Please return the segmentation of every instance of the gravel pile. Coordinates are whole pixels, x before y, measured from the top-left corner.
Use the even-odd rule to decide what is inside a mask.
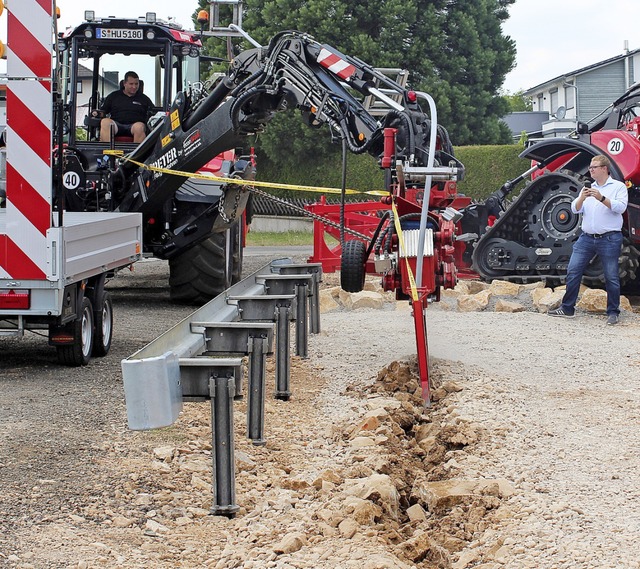
[[[637,503],[640,490],[639,415],[639,315],[628,312],[618,327],[605,326],[604,316],[585,314],[572,320],[553,319],[535,312],[461,312],[446,304],[430,306],[427,314],[434,400],[430,408],[423,408],[415,375],[413,322],[407,304],[385,300],[381,309],[335,310],[322,315],[322,333],[309,337],[309,359],[293,359],[291,401],[266,401],[266,446],[253,446],[245,437],[245,401],[235,404],[238,514],[234,519],[210,516],[211,431],[208,403],[189,403],[175,426],[148,434],[128,431],[119,362],[191,312],[189,308],[169,305],[165,264],[151,260],[111,284],[118,327],[111,354],[82,369],[59,368],[45,338],[0,339],[0,481],[0,567],[19,568],[161,567],[359,569],[462,568],[556,568],[601,569],[640,567],[635,549],[640,527]],[[269,259],[249,258],[247,270],[263,265]]]

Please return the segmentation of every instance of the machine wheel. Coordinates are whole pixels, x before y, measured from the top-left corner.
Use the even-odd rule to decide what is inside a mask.
[[[344,243],[342,250],[341,263],[341,288],[348,292],[359,292],[363,290],[365,280],[367,255],[366,246],[363,241],[355,240],[349,240]]]
[[[94,322],[95,334],[92,355],[98,357],[102,357],[107,355],[110,349],[111,345],[113,330],[113,307],[111,298],[109,292],[103,291],[96,303],[96,310],[94,313]]]
[[[94,314],[92,305],[90,300],[85,297],[82,301],[80,316],[72,323],[73,343],[68,345],[57,346],[58,361],[62,364],[76,367],[87,365],[90,360],[92,352],[94,339]]]
[[[197,244],[169,261],[170,275],[169,280],[171,301],[179,303],[202,305],[222,292],[241,278],[242,266],[242,253],[240,224],[236,223],[228,231],[212,234],[205,240]]]

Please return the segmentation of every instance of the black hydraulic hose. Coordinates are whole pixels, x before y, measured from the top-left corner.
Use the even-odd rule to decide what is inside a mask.
[[[366,258],[368,258],[374,248],[374,243],[376,248],[376,254],[378,254],[380,249],[379,236],[382,228],[387,217],[388,217],[392,214],[392,210],[387,210],[381,218],[379,223],[372,237],[368,248],[367,249]]]
[[[264,85],[260,85],[250,89],[245,93],[236,99],[232,104],[230,110],[230,114],[233,127],[236,131],[240,128],[240,124],[238,116],[242,106],[245,102],[260,93],[267,92],[268,88]]]
[[[216,109],[229,93],[233,86],[228,78],[226,78],[221,81],[188,118],[183,123],[183,130],[187,131],[190,129]]]
[[[406,114],[398,111],[392,110],[386,115],[385,120],[385,127],[390,127],[390,119],[396,118],[403,122],[405,125],[409,140],[408,141],[409,146],[408,151],[409,157],[415,153],[415,138],[413,129],[410,121]]]
[[[346,136],[343,135],[341,139],[342,145],[342,166],[341,189],[340,216],[340,239],[341,247],[344,251],[345,235],[345,222],[346,188],[347,164],[347,143]]]

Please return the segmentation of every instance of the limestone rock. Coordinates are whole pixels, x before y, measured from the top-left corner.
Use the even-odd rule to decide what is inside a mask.
[[[153,449],[153,453],[155,457],[159,460],[167,462],[171,462],[177,450],[172,446],[162,446]]]
[[[530,292],[531,299],[537,308],[541,299],[547,295],[553,293],[553,289],[545,287],[538,287],[534,289]]]
[[[465,312],[475,312],[484,310],[488,305],[491,295],[491,293],[487,288],[475,294],[459,297],[457,303],[459,310]]]
[[[339,309],[340,305],[332,294],[330,290],[324,290],[320,292],[319,300],[320,312],[322,313],[326,313]]]
[[[488,289],[490,285],[481,281],[474,280],[465,281],[469,295],[474,295],[479,292],[484,291]]]
[[[589,312],[602,313],[606,313],[607,301],[607,294],[605,290],[597,289],[586,289],[575,306]],[[622,296],[620,298],[620,307],[625,310],[632,311],[632,309],[629,301],[626,297]]]
[[[365,308],[380,309],[383,307],[383,298],[380,293],[364,290],[357,293],[352,293],[351,298],[351,306],[353,310]]]
[[[351,293],[348,292],[341,289],[339,290],[338,299],[339,301],[345,309],[350,310],[352,309],[352,298]]]
[[[414,504],[406,510],[407,514],[411,522],[417,521],[419,522],[426,521],[427,517],[426,513],[420,504]]]
[[[516,296],[520,293],[522,289],[522,285],[502,280],[498,280],[496,279],[491,282],[489,289],[493,295],[500,296]]]
[[[321,489],[323,486],[323,482],[329,482],[337,486],[342,483],[342,478],[338,474],[330,470],[326,470],[313,482],[313,486],[317,489]]]
[[[286,535],[272,550],[277,554],[284,554],[293,553],[300,550],[307,542],[306,538],[303,534],[299,533],[292,533]]]
[[[348,539],[352,538],[357,532],[359,528],[358,524],[354,519],[346,518],[338,525],[338,529],[343,536]]]
[[[442,481],[424,482],[414,487],[413,494],[427,505],[429,511],[440,515],[448,511],[455,506],[469,504],[477,497],[486,496],[505,497],[513,493],[513,489],[507,481],[501,479],[489,480],[468,480],[452,479]]]
[[[390,477],[384,474],[374,474],[368,478],[354,479],[347,479],[344,483],[346,494],[373,501],[382,507],[389,515],[395,519],[398,517],[399,499],[399,494]]]
[[[524,311],[524,307],[522,304],[515,302],[502,299],[499,299],[496,303],[495,307],[495,311],[498,312],[515,313]]]
[[[555,291],[540,298],[536,305],[539,312],[547,312],[556,308],[561,304],[564,293],[563,291]]]

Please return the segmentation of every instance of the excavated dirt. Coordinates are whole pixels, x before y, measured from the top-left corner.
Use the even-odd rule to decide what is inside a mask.
[[[605,327],[600,316],[558,321],[536,313],[459,313],[444,305],[428,309],[433,403],[425,409],[416,370],[413,322],[407,306],[384,297],[380,307],[349,311],[339,308],[322,315],[322,332],[309,338],[309,359],[293,358],[290,401],[266,398],[266,446],[255,446],[246,437],[246,399],[235,403],[236,502],[240,509],[234,519],[212,515],[210,404],[188,402],[175,425],[155,432],[129,432],[119,363],[193,310],[169,304],[165,263],[147,260],[110,283],[116,312],[116,334],[110,355],[79,369],[60,368],[44,338],[0,339],[0,568],[298,568],[365,569],[542,567],[639,567],[634,548],[640,533],[637,501],[640,495],[637,376],[640,369],[638,315],[626,312],[619,327]],[[269,259],[248,257],[245,269],[252,271]],[[268,363],[268,393],[273,391],[273,365]],[[327,274],[324,287],[335,284],[335,277]]]

